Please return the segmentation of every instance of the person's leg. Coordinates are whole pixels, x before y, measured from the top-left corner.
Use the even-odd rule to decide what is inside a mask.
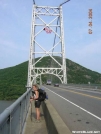
[[[40,110],[40,106],[41,102],[40,101],[36,101],[35,103],[36,115],[36,120],[40,120],[40,113],[41,115]]]
[[[40,108],[36,108],[36,119],[39,120],[40,120]]]
[[[37,108],[35,108],[36,112],[36,120],[37,118]]]

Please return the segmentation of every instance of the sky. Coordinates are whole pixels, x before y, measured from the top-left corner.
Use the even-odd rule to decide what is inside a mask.
[[[101,0],[70,0],[70,1],[63,5],[63,14],[64,34],[65,44],[66,58],[67,58],[93,71],[95,71],[101,73],[101,9],[100,11],[101,5]],[[0,69],[1,69],[17,65],[28,60],[29,60],[30,38],[31,32],[32,10],[33,1],[31,0],[0,0]],[[59,6],[60,3],[64,2],[64,0],[50,0],[52,1],[44,0],[37,0],[35,1],[38,6]],[[92,19],[89,19],[89,9],[92,9]],[[89,29],[92,30],[92,34],[89,34],[88,31]],[[92,21],[92,26],[91,28],[88,24]]]

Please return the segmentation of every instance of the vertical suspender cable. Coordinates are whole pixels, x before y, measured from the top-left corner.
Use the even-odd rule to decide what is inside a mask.
[[[53,48],[55,45],[56,37],[56,33],[55,35],[53,44]],[[53,58],[51,61],[51,67],[53,67]],[[53,56],[54,47],[52,50],[52,58]],[[59,17],[57,20],[57,24],[58,26]],[[57,33],[57,25],[56,28],[55,32]],[[51,83],[52,81],[52,74],[51,76]]]

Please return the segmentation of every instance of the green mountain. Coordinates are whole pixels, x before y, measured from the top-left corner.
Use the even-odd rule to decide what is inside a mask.
[[[0,100],[9,100],[16,99],[23,94],[26,90],[25,86],[27,82],[28,64],[28,62],[23,62],[25,63],[22,63],[13,67],[6,68],[4,69],[0,69]],[[88,82],[92,83],[93,84],[101,84],[101,74],[94,71],[92,71],[76,63],[75,63],[68,59],[66,59],[67,73],[68,83],[79,84],[88,84]],[[54,62],[50,62],[52,61],[50,57],[44,57],[41,61],[36,64],[36,66],[41,67],[47,67],[51,66],[55,67],[58,65]],[[61,82],[55,76],[51,76],[47,74],[48,75],[44,74],[46,75],[42,75],[42,79],[43,83],[46,83],[46,80],[50,78],[52,78],[52,82]],[[60,63],[61,61],[60,57],[55,57]],[[35,59],[38,60],[38,59],[39,58]]]

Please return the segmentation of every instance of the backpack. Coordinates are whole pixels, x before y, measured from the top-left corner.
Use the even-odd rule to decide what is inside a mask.
[[[39,99],[39,101],[43,101],[48,98],[47,97],[47,96],[45,91],[41,89],[38,89],[39,95],[38,101]]]
[[[45,90],[39,89],[38,88],[39,96],[38,100],[41,101],[45,101],[43,100],[48,99],[48,95],[46,94]],[[33,90],[32,92],[32,96],[34,96],[35,92]]]

